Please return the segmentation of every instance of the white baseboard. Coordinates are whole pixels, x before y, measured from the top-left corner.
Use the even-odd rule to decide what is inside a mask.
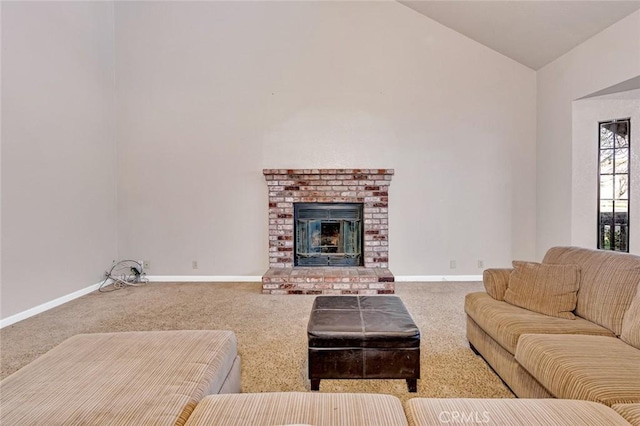
[[[262,276],[154,276],[148,275],[147,278],[150,282],[234,282],[261,282]],[[439,275],[417,276],[401,276],[395,276],[395,282],[430,282],[453,281],[482,281],[482,275]]]
[[[395,276],[395,282],[430,282],[453,281],[457,282],[466,281],[482,281],[482,275],[436,275],[414,276],[405,276],[401,275],[399,276]]]
[[[90,293],[99,289],[102,282],[100,282],[45,303],[0,320],[0,329],[43,312]],[[146,276],[152,282],[261,282],[261,276]]]
[[[48,310],[90,293],[99,289],[102,282],[94,284],[85,288],[55,299],[6,318],[0,320],[0,329]]]
[[[92,292],[98,290],[102,282],[100,282],[45,303],[6,318],[0,320],[0,329],[48,310]],[[232,282],[261,282],[262,276],[156,276],[150,275],[146,278],[151,282],[211,282],[215,283]],[[430,282],[453,281],[482,281],[482,275],[439,275],[417,276],[401,276],[395,276],[395,282]]]
[[[151,282],[216,282],[220,283],[225,282],[261,282],[263,276],[159,276],[147,275],[146,278]]]

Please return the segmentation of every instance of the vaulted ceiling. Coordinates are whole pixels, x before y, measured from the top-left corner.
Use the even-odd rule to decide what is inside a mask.
[[[541,68],[614,23],[640,9],[640,0],[620,1],[601,1],[543,0],[533,1],[521,0],[499,1],[470,0],[428,1],[398,0],[404,5],[462,34],[535,70]]]

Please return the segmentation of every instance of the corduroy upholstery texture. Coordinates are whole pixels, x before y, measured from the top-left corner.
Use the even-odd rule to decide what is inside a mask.
[[[186,424],[188,426],[254,426],[302,424],[344,426],[392,425],[397,426],[408,425],[400,400],[394,396],[381,394],[328,393],[277,392],[279,393],[264,393],[213,395],[205,397],[196,407]]]
[[[601,403],[610,406],[623,403],[640,403],[640,351],[614,337],[574,335],[525,335],[520,337],[515,357],[518,362],[557,398],[587,400]]]
[[[553,264],[577,264],[580,268],[580,283],[575,314],[579,316],[609,329],[617,335],[621,335],[623,316],[630,305],[640,283],[640,257],[630,254],[587,249],[574,247],[555,247],[548,250],[542,263]]]
[[[572,313],[576,306],[580,270],[576,265],[550,265],[531,262],[513,261],[514,269],[510,276],[508,287],[504,296],[504,301],[510,304],[547,315],[567,319],[574,319],[576,315]]]
[[[483,283],[486,291],[494,300],[502,301],[503,299],[509,283],[509,279],[513,269],[509,268],[500,269],[498,268],[492,268],[488,269],[485,269],[483,273]]]
[[[640,426],[640,403],[638,404],[616,404],[611,407],[630,423],[634,426]]]
[[[485,293],[480,292],[468,294],[465,299],[465,312],[488,334],[510,353],[515,354],[516,347],[520,335],[525,334],[579,334],[613,336],[612,332],[587,320],[577,317],[573,320],[544,315],[525,309],[495,300]]]
[[[612,409],[601,404],[584,401],[543,399],[436,399],[414,398],[405,403],[407,417],[411,426],[427,426],[461,424],[481,424],[491,426],[606,426],[629,425],[626,421]]]
[[[547,253],[542,264],[557,265],[577,265],[580,269],[580,279],[574,320],[552,317],[523,309],[499,300],[507,290],[509,269],[486,270],[483,276],[486,293],[473,293],[466,296],[465,309],[467,316],[467,339],[500,376],[516,395],[522,398],[537,398],[546,393],[550,395],[554,393],[528,371],[521,367],[513,356],[519,343],[519,337],[524,334],[561,335],[569,337],[576,335],[598,338],[602,336],[613,337],[623,334],[627,342],[635,342],[637,334],[637,314],[632,303],[640,285],[640,256],[614,252],[609,252],[573,247],[553,247]],[[622,344],[625,351],[633,348],[619,339],[613,339],[614,344]],[[606,378],[603,383],[596,383],[594,387],[607,386]],[[564,374],[573,374],[569,370]],[[559,336],[560,341],[567,341]]]
[[[467,315],[467,329],[466,331],[468,340],[483,356],[485,360],[518,397],[523,398],[552,398],[553,396],[515,360],[514,355],[509,352],[500,345],[497,341],[492,338]]]
[[[231,331],[186,331],[131,332],[77,335],[68,339],[36,360],[0,382],[0,423],[8,425],[58,425],[67,424],[90,425],[183,425],[198,401],[209,392],[220,390],[236,358],[237,340]]]
[[[636,295],[629,308],[625,313],[623,318],[622,331],[620,337],[623,341],[633,346],[638,349],[640,349],[640,288],[636,294]]]

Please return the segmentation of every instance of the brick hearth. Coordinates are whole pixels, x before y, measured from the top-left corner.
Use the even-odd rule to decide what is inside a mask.
[[[269,192],[269,269],[262,278],[264,294],[386,294],[394,292],[394,278],[388,267],[388,189],[394,171],[389,169],[263,169]],[[294,209],[293,204],[298,202],[309,203],[314,202],[363,203],[364,227],[364,267],[354,268],[319,267],[308,268],[294,267]]]
[[[262,278],[263,286],[263,293],[276,294],[363,294],[367,295],[384,294],[393,294],[395,289],[394,276],[387,268],[340,267],[297,267],[293,268],[270,268]]]

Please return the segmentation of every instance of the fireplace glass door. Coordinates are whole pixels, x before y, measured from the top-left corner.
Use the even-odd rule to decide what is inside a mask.
[[[294,207],[295,261],[295,266],[359,266],[363,265],[362,250],[362,203],[296,203]]]

